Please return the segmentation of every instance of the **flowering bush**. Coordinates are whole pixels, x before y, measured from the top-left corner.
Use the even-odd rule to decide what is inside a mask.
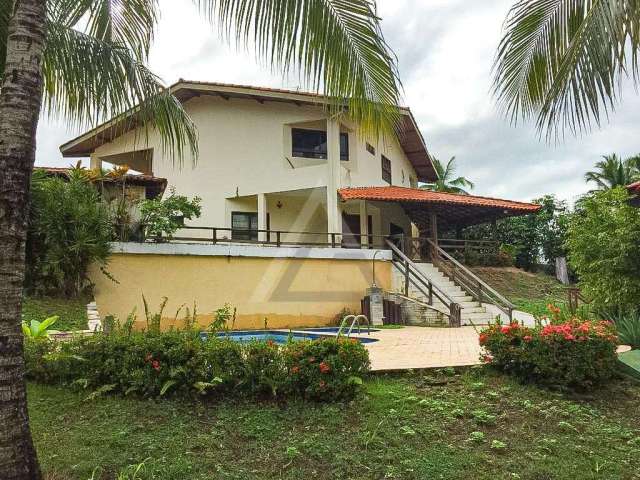
[[[246,394],[254,396],[301,396],[305,398],[324,401],[349,398],[355,395],[361,382],[360,377],[369,367],[368,353],[362,344],[356,341],[331,339],[308,342],[295,342],[282,346],[269,342],[255,342],[244,344],[211,336],[204,342],[196,331],[172,331],[161,333],[145,332],[126,334],[99,334],[63,342],[46,339],[25,339],[25,352],[27,375],[29,379],[45,383],[77,385],[96,392],[110,392],[154,397],[173,394],[196,395]]]
[[[285,349],[284,356],[285,364],[288,374],[288,384],[291,391],[308,399],[319,400],[326,400],[334,398],[351,398],[356,394],[362,382],[362,375],[366,374],[370,366],[368,354],[363,344],[353,339],[341,338],[337,340],[323,340],[311,342],[297,342],[288,344]]]
[[[527,381],[549,385],[584,389],[591,388],[611,378],[616,370],[616,352],[617,338],[615,329],[612,323],[604,321],[585,321],[573,318],[561,323],[553,323],[532,328],[522,326],[516,322],[506,325],[496,323],[481,331],[479,338],[480,345],[484,347],[483,361]]]

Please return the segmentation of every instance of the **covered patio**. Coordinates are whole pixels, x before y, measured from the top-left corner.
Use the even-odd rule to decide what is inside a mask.
[[[496,223],[499,219],[536,213],[540,209],[539,205],[522,202],[477,196],[437,192],[419,189],[394,186],[358,187],[342,188],[338,192],[343,204],[343,210],[353,209],[356,204],[360,212],[360,232],[364,248],[368,229],[368,222],[362,221],[368,214],[370,208],[384,208],[388,211],[395,210],[382,221],[382,233],[394,238],[407,254],[420,255],[426,241],[449,251],[464,248],[474,248],[481,252],[496,247],[495,237]],[[466,227],[487,223],[492,224],[493,237],[481,240],[462,240],[462,230]],[[408,219],[411,228],[399,228],[395,222],[406,224]]]

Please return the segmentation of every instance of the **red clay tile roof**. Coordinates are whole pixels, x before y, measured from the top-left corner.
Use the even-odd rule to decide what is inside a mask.
[[[632,193],[636,193],[640,194],[640,181],[636,182],[635,182],[627,186],[627,189]]]
[[[393,186],[385,186],[383,187],[355,187],[339,189],[338,193],[343,200],[362,199],[368,200],[410,202],[451,205],[457,205],[471,207],[483,207],[498,208],[521,213],[536,213],[541,207],[535,204],[485,197],[437,192],[412,188]]]

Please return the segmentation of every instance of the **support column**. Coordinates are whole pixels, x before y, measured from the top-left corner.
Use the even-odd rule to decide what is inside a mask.
[[[90,156],[90,169],[101,169],[102,167],[102,159],[94,153],[93,152]]]
[[[371,233],[368,228],[369,226],[367,210],[367,204],[366,200],[360,200],[360,231],[361,235],[360,239],[362,248],[369,248],[369,240],[368,235]]]
[[[437,245],[438,243],[438,231],[437,220],[437,216],[435,213],[431,213],[430,216],[430,228],[431,238],[434,244]]]
[[[337,120],[329,118],[327,121],[327,216],[327,223],[328,233],[342,233],[342,224],[341,209],[338,200],[338,194],[337,192],[341,185],[340,145],[339,141],[340,135],[340,126]],[[339,235],[334,239],[336,243],[341,243],[341,236]],[[330,234],[328,242],[333,242]]]
[[[258,230],[267,230],[267,216],[268,212],[267,205],[266,194],[262,193],[257,195],[258,222]],[[266,232],[259,232],[258,236],[258,240],[262,242],[267,241],[268,237]]]

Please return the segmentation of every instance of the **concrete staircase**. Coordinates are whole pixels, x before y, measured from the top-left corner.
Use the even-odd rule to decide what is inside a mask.
[[[486,324],[493,320],[493,315],[470,295],[452,281],[431,263],[414,263],[415,267],[421,271],[428,280],[461,306],[461,325],[480,324]],[[433,312],[434,307],[438,311],[448,313],[448,308],[434,296],[432,308],[424,307],[428,302],[428,298],[414,286],[410,282],[408,294],[409,299],[414,300],[415,307],[408,306],[403,308],[403,314],[407,308],[407,323],[418,325],[432,325],[440,323],[443,316]],[[393,292],[404,293],[404,276],[399,269],[394,266],[393,271],[392,284]]]

